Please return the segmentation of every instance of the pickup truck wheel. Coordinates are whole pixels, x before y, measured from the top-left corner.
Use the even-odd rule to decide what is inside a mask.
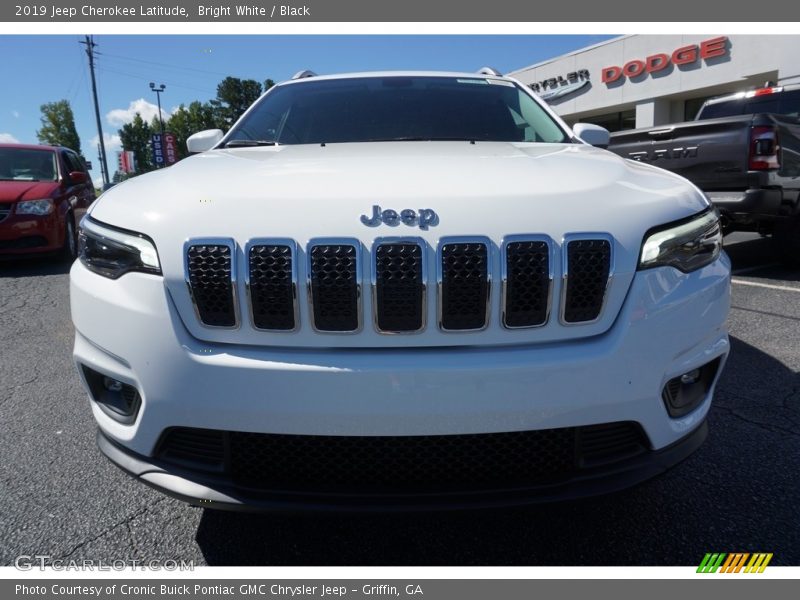
[[[775,239],[782,261],[791,266],[800,266],[800,214],[776,223],[774,234]]]
[[[61,258],[66,262],[72,262],[77,258],[78,252],[78,243],[74,221],[72,214],[67,214],[65,227],[64,242],[61,252]]]

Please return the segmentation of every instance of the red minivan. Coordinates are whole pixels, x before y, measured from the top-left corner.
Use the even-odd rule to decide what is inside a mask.
[[[0,257],[55,253],[59,253],[67,260],[75,259],[77,252],[77,225],[89,206],[95,199],[94,188],[83,159],[75,152],[67,148],[38,145],[10,144],[0,144]]]

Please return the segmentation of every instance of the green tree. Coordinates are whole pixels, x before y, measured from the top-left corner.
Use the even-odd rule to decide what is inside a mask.
[[[259,98],[263,90],[262,84],[255,80],[227,77],[217,86],[217,97],[209,102],[214,110],[215,126],[226,131],[239,118],[252,103]]]
[[[152,118],[152,119],[149,125],[151,133],[161,133],[161,121],[157,115]],[[164,122],[165,126],[164,131],[167,131],[166,125],[167,121],[165,118]]]
[[[134,151],[136,168],[135,174],[140,174],[148,172],[154,169],[151,154],[151,136],[153,132],[151,126],[143,120],[140,114],[136,113],[133,120],[129,123],[125,124],[118,132],[124,150]]]
[[[173,113],[165,125],[166,131],[175,134],[178,155],[179,159],[185,158],[188,154],[185,141],[193,134],[203,130],[216,128],[213,108],[210,104],[193,101],[188,106],[180,105]]]
[[[114,183],[120,183],[131,177],[132,175],[118,171],[115,171],[111,181]]]
[[[67,147],[82,155],[80,140],[75,126],[74,115],[70,103],[66,99],[41,105],[41,128],[36,133],[39,142],[48,145]]]

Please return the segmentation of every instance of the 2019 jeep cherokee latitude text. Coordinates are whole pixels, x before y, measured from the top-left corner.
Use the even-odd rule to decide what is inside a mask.
[[[100,448],[112,461],[142,481],[191,503],[223,507],[377,509],[499,505],[575,497],[620,489],[666,470],[702,443],[713,389],[729,350],[725,321],[729,306],[729,261],[722,251],[718,216],[694,185],[667,171],[626,160],[582,142],[550,109],[514,80],[491,74],[410,73],[299,77],[270,89],[220,140],[221,132],[202,132],[190,145],[211,148],[164,170],[133,179],[103,194],[82,223],[82,257],[71,270],[72,315],[76,330],[74,360],[91,399]]]

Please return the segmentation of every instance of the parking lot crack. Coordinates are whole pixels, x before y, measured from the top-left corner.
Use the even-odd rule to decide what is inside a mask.
[[[769,432],[772,433],[783,433],[795,436],[800,436],[800,432],[795,431],[781,427],[775,426],[769,426],[752,419],[732,408],[724,406],[718,402],[715,402],[714,407],[744,422]]]
[[[137,557],[139,556],[139,549],[135,539],[134,533],[131,524],[131,520],[127,520],[124,524],[128,532],[129,537],[134,556]]]
[[[743,311],[762,315],[767,316],[796,321],[800,321],[800,317],[797,317],[778,313],[739,306],[731,305],[731,309],[739,310]]]
[[[794,388],[781,399],[781,405],[784,409],[793,411],[798,409],[795,407],[790,407],[789,404],[790,399],[797,394],[799,388]]]
[[[31,384],[36,382],[39,378],[38,375],[34,375],[31,379],[27,380],[15,385],[11,391],[7,396],[0,398],[0,407],[9,400],[14,397],[15,393],[24,387]]]
[[[63,560],[67,559],[84,546],[100,539],[112,532],[122,527],[126,527],[130,534],[131,531],[129,523],[140,516],[144,514],[158,504],[168,498],[158,498],[153,502],[129,515],[124,519],[113,524],[94,537],[85,540],[76,545],[60,558]]]

